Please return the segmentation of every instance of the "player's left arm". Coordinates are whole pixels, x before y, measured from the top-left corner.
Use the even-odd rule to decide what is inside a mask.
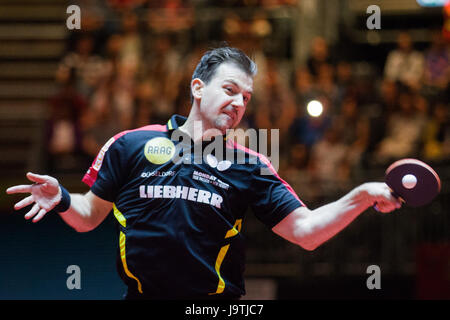
[[[313,250],[331,238],[338,233],[348,225],[358,216],[368,208],[376,204],[379,211],[386,213],[401,207],[401,202],[391,194],[391,190],[385,183],[375,182],[369,182],[361,185],[355,188],[338,200],[315,209],[311,210],[304,206],[297,208],[272,228],[272,231],[289,241],[298,245],[308,250]]]

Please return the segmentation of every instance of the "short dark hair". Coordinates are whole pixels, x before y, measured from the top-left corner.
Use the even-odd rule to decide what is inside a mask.
[[[256,75],[257,71],[256,63],[249,58],[241,49],[225,46],[217,48],[208,51],[203,55],[192,76],[192,80],[196,78],[200,79],[207,85],[213,77],[218,67],[223,63],[232,63],[241,68],[244,72],[253,77]],[[191,102],[193,102],[192,92],[191,94]]]

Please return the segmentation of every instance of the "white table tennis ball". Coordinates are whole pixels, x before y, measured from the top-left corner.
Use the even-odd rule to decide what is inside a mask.
[[[417,183],[417,179],[414,175],[410,174],[406,174],[408,175],[403,176],[402,180],[402,184],[405,188],[410,189],[414,188],[415,187]]]

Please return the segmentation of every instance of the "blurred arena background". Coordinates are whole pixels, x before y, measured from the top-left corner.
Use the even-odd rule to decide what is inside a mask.
[[[442,192],[431,205],[415,209],[406,207],[387,216],[370,209],[340,234],[313,252],[304,251],[271,233],[249,213],[241,231],[248,237],[247,278],[247,299],[450,299],[450,256],[449,189],[450,165],[449,86],[450,5],[444,6],[445,1],[387,0],[155,0],[67,1],[49,0],[0,0],[0,184],[2,191],[12,185],[24,183],[26,171],[50,174],[58,178],[72,192],[87,192],[80,180],[101,147],[116,132],[153,123],[165,123],[172,113],[187,115],[189,108],[189,83],[193,68],[204,51],[225,41],[244,50],[258,62],[259,73],[255,81],[255,93],[242,124],[243,128],[280,128],[280,175],[290,183],[304,202],[312,208],[336,199],[361,182],[383,180],[384,170],[394,160],[406,157],[416,157],[432,165],[442,178]],[[24,220],[22,212],[14,213],[12,207],[21,197],[0,195],[0,299],[121,299],[124,287],[116,273],[115,260],[118,239],[112,215],[97,229],[80,235],[65,225],[57,216],[48,216],[36,225]],[[81,30],[68,30],[66,8],[73,3],[81,7]],[[366,268],[377,264],[381,270],[381,290],[368,290]],[[78,265],[81,269],[81,290],[67,290],[68,265]],[[380,6],[381,29],[368,30],[366,22],[371,14],[365,11],[371,5]],[[320,117],[311,117],[305,110],[310,100],[320,100],[324,110]]]

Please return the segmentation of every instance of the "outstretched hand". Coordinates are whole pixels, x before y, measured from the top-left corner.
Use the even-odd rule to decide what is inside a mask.
[[[402,204],[402,200],[398,198],[393,195],[392,191],[386,183],[380,182],[370,182],[362,185],[364,191],[363,193],[367,199],[370,205],[374,206],[376,210],[383,213],[387,213],[397,209],[401,208]]]
[[[34,184],[28,185],[20,185],[11,187],[6,190],[7,194],[26,193],[30,193],[32,194],[15,204],[14,209],[19,210],[34,203],[31,209],[24,215],[25,219],[29,219],[33,218],[32,222],[37,222],[40,220],[61,201],[62,195],[58,180],[48,175],[40,175],[29,172],[26,176],[30,181],[34,182]]]

